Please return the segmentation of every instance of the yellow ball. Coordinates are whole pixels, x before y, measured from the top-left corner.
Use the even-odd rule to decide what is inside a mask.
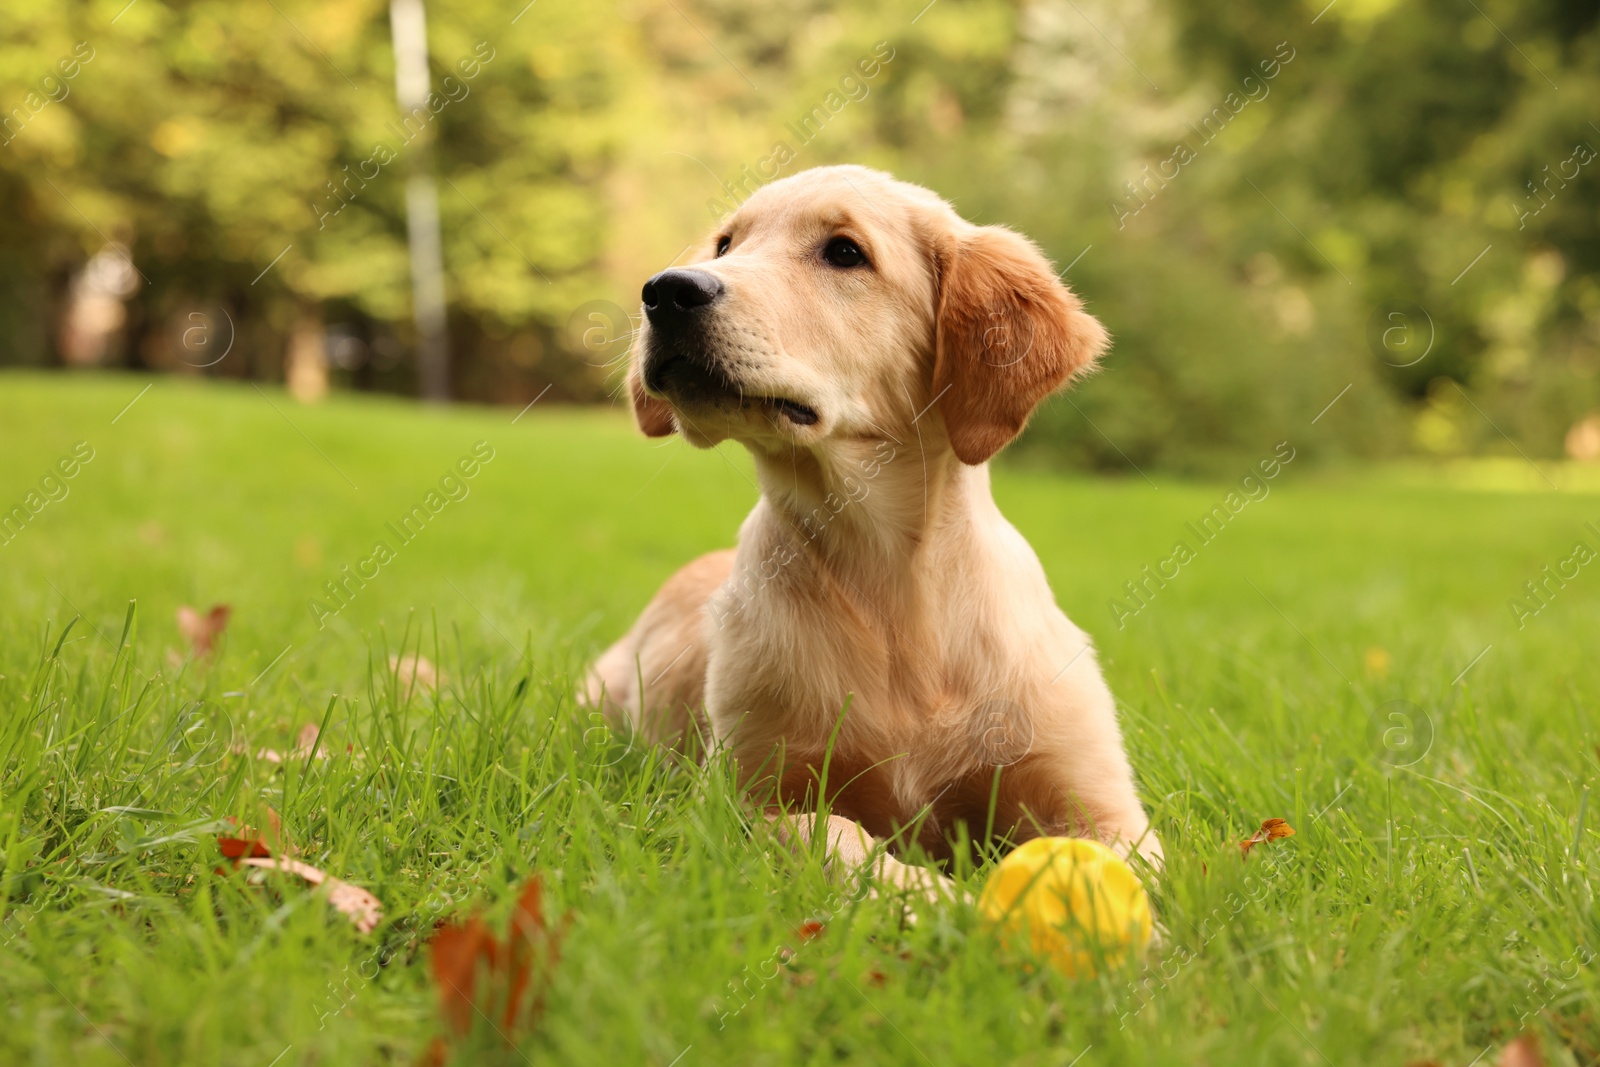
[[[1148,898],[1136,875],[1120,857],[1100,843],[1079,838],[1049,837],[1032,839],[1006,856],[988,881],[979,900],[979,911],[1009,935],[1025,939],[1036,955],[1049,959],[1058,970],[1070,977],[1095,975],[1097,964],[1118,966],[1144,951],[1152,936],[1152,918]]]

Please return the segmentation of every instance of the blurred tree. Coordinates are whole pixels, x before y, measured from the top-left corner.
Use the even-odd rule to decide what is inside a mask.
[[[1512,449],[1555,456],[1574,423],[1600,408],[1599,32],[1594,4],[1354,0],[1227,6],[1216,0],[896,0],[873,6],[716,0],[621,0],[589,7],[460,0],[428,11],[436,98],[419,114],[396,109],[386,0],[279,0],[244,7],[208,0],[63,0],[0,12],[0,362],[59,362],[62,320],[95,255],[123,256],[138,273],[116,361],[183,370],[207,364],[226,326],[233,354],[203,372],[280,378],[290,336],[318,320],[337,383],[410,392],[410,293],[403,206],[407,155],[426,140],[437,153],[456,396],[526,402],[552,383],[558,396],[596,400],[615,388],[641,280],[668,263],[762,182],[811,166],[846,161],[874,164],[941,191],[975,222],[1004,222],[1037,238],[1116,336],[1103,372],[1041,414],[1021,453],[1109,470],[1235,470],[1286,437],[1314,456]]]
[[[1302,225],[1303,236],[1280,226],[1275,240],[1238,226],[1227,251],[1236,262],[1266,244],[1296,277],[1327,276],[1332,265],[1349,277],[1369,317],[1410,303],[1428,316],[1413,325],[1435,339],[1427,359],[1379,358],[1380,377],[1397,395],[1418,405],[1413,441],[1425,450],[1446,452],[1471,445],[1509,451],[1501,430],[1533,454],[1558,455],[1569,426],[1600,405],[1600,222],[1595,209],[1600,191],[1600,148],[1600,6],[1566,1],[1398,4],[1390,0],[1303,1],[1294,20],[1280,7],[1190,0],[1173,6],[1187,71],[1213,79],[1229,80],[1285,39],[1298,51],[1295,77],[1280,78],[1260,132],[1236,157],[1236,176],[1252,178],[1261,191],[1235,187],[1227,199],[1241,216],[1267,198]],[[1450,382],[1466,385],[1476,396],[1470,404]]]
[[[62,97],[13,130],[0,152],[0,185],[21,225],[5,236],[21,245],[19,278],[6,288],[8,319],[38,316],[38,293],[63,293],[65,274],[110,239],[126,244],[142,278],[126,361],[172,368],[199,362],[183,341],[194,313],[221,334],[228,318],[237,330],[236,358],[217,364],[214,373],[274,375],[301,307],[326,304],[329,322],[346,322],[355,352],[345,365],[371,358],[386,385],[409,392],[413,375],[391,364],[409,347],[409,281],[404,228],[404,156],[426,140],[438,145],[453,327],[490,356],[463,367],[457,387],[469,396],[531,395],[554,380],[567,394],[594,395],[588,367],[541,361],[570,308],[594,287],[603,234],[603,174],[627,111],[616,106],[624,55],[603,11],[557,5],[510,13],[486,0],[457,3],[430,19],[435,90],[424,107],[402,116],[396,106],[386,4],[376,0],[277,1],[266,5],[142,0],[135,4],[81,3],[9,12],[0,65],[0,101],[18,99],[77,47],[85,56]],[[40,362],[39,330],[8,336],[8,361]]]

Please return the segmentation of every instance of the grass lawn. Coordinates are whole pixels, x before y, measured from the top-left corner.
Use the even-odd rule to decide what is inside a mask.
[[[40,1064],[415,1064],[441,1026],[423,943],[436,921],[481,906],[499,923],[532,871],[571,921],[540,1024],[470,1062],[602,1064],[1411,1064],[1464,1065],[1530,1027],[1553,1064],[1600,1058],[1599,806],[1595,803],[1600,565],[1586,567],[1519,620],[1507,602],[1585,541],[1600,549],[1600,495],[1531,484],[1477,489],[1421,472],[1327,474],[1293,462],[1120,627],[1108,603],[1151,566],[1230,486],[997,471],[997,497],[1043,558],[1061,605],[1098,639],[1144,795],[1165,845],[1169,871],[1154,895],[1167,939],[1144,967],[1080,981],[1026,968],[958,905],[904,925],[892,900],[840,901],[815,860],[787,857],[745,820],[723,764],[691,772],[612,737],[573,709],[572,688],[584,661],[624,629],[664,577],[694,554],[728,543],[756,495],[743,454],[644,441],[619,412],[448,410],[345,397],[313,409],[250,386],[11,375],[0,376],[0,510],[23,502],[60,460],[92,456],[0,551],[0,951],[0,1062]],[[221,819],[262,826],[271,807],[307,861],[376,893],[386,914],[366,936],[293,879],[218,872]],[[324,586],[372,563],[374,543],[442,482],[456,496],[340,605]],[[234,613],[211,662],[188,659],[174,611],[222,602]],[[333,758],[266,762],[257,749],[291,750],[303,724],[326,722]],[[388,657],[419,653],[438,666],[438,688],[397,680]],[[1273,816],[1299,831],[1241,858],[1236,843]],[[796,929],[827,911],[822,936],[802,941]]]

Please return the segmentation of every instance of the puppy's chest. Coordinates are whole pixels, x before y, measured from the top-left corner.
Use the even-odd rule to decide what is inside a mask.
[[[765,581],[752,581],[751,575],[763,576],[758,565],[737,563],[734,574],[713,599],[708,646],[711,660],[737,672],[752,689],[781,687],[788,697],[832,701],[849,692],[902,690],[950,673],[952,666],[941,647],[941,636],[961,626],[939,582],[912,595],[900,590],[863,590],[853,581],[832,575],[802,556]]]
[[[925,649],[913,654],[865,628],[854,631],[820,628],[790,630],[781,640],[752,640],[742,634],[712,647],[706,708],[715,726],[740,724],[740,731],[807,743],[827,740],[844,715],[859,735],[884,752],[874,754],[879,758],[928,743],[930,724],[946,722],[959,712],[963,685],[955,670]]]
[[[770,761],[779,752],[777,765],[802,776],[818,777],[825,762],[837,766],[834,783],[856,782],[855,793],[872,796],[871,806],[906,814],[953,779],[982,764],[982,731],[973,716],[981,702],[926,661],[913,665],[898,661],[891,651],[864,640],[848,649],[797,641],[785,656],[775,656],[754,669],[731,669],[708,694],[707,707],[714,730],[748,767]]]
[[[770,785],[784,802],[804,811],[826,795],[834,813],[853,819],[879,837],[916,824],[918,841],[935,856],[944,853],[955,824],[966,823],[972,835],[1018,830],[1018,797],[1035,744],[1028,700],[1003,698],[996,675],[1015,674],[1015,664],[998,655],[973,655],[973,649],[948,649],[937,638],[942,626],[973,635],[972,619],[935,623],[927,616],[898,618],[894,627],[868,612],[838,609],[822,617],[810,611],[803,596],[792,600],[769,587],[770,599],[753,608],[742,624],[714,634],[709,657],[707,709],[715,734],[731,747],[750,783],[764,794]],[[1042,814],[1054,800],[1039,796],[1028,807]],[[974,637],[973,646],[1003,644]]]

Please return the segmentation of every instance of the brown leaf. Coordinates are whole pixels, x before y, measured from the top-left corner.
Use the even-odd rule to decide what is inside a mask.
[[[526,1018],[528,1026],[542,1014],[550,978],[558,961],[566,922],[552,929],[544,913],[542,882],[537,875],[525,885],[513,911],[505,943],[500,942],[477,915],[462,923],[441,924],[432,940],[432,969],[439,991],[442,1014],[454,1038],[469,1035],[477,1016],[500,1020],[496,1028],[509,1043],[520,1018]],[[525,1016],[522,1004],[531,986],[534,992]],[[435,1062],[443,1062],[438,1045],[429,1051]]]
[[[1295,835],[1296,831],[1283,818],[1269,818],[1262,823],[1260,829],[1254,834],[1240,843],[1241,856],[1248,855],[1251,848],[1258,844],[1272,840]]]
[[[1531,1034],[1522,1034],[1503,1047],[1498,1061],[1499,1067],[1544,1067],[1544,1060],[1540,1052],[1536,1037]]]
[[[371,933],[383,918],[382,903],[368,890],[328,875],[329,901],[334,907],[347,916],[361,933]]]
[[[281,854],[292,855],[297,851],[287,840],[282,828],[281,817],[275,809],[269,806],[265,809],[268,824],[265,836],[268,847]]]
[[[275,810],[269,806],[266,810],[268,828],[265,834],[252,827],[244,826],[240,827],[237,819],[230,816],[225,820],[239,828],[238,836],[218,837],[218,844],[225,857],[235,859],[247,856],[270,857],[275,851],[293,855],[294,848],[286,844],[281,825],[281,818]]]
[[[180,632],[191,645],[194,657],[207,657],[211,655],[216,640],[226,627],[232,610],[227,604],[216,604],[204,616],[188,605],[177,608],[176,617]]]
[[[408,654],[403,656],[395,655],[389,657],[389,668],[403,687],[408,691],[419,683],[426,688],[437,689],[439,677],[437,669],[428,659],[416,654]]]
[[[513,912],[508,938],[508,964],[510,972],[510,991],[503,1023],[508,1029],[513,1026],[524,993],[537,972],[539,979],[531,1008],[534,1019],[542,1014],[549,973],[559,961],[561,932],[550,930],[542,905],[542,881],[534,876],[526,885]]]
[[[319,759],[329,759],[330,755],[326,748],[319,744],[320,730],[318,724],[308,722],[302,726],[298,734],[295,746],[286,755],[275,749],[263,748],[255,751],[255,758],[270,763],[281,764],[286,761],[303,760],[314,755]],[[249,750],[243,742],[235,742],[231,747],[232,753],[243,754]]]
[[[382,906],[376,897],[366,890],[336,878],[309,864],[285,857],[272,857],[264,858],[250,857],[236,861],[241,865],[283,871],[297,875],[314,886],[328,885],[328,901],[339,911],[349,917],[360,933],[371,933],[382,918]]]
[[[234,837],[218,836],[218,845],[225,858],[236,859],[251,857],[265,858],[271,855],[270,851],[258,838],[248,837]]]
[[[325,750],[318,752],[318,743],[320,736],[320,727],[315,723],[307,722],[301,729],[298,735],[296,745],[289,755],[291,759],[303,760],[314,754],[322,758],[327,758],[328,754]]]
[[[296,850],[285,841],[278,812],[268,807],[268,832],[263,836],[250,827],[240,827],[239,836],[218,836],[218,845],[224,856],[234,860],[235,867],[246,866],[292,873],[314,886],[328,886],[328,902],[350,919],[361,933],[371,933],[382,918],[382,903],[368,891],[330,875],[312,865],[288,857]]]
[[[439,990],[442,1014],[453,1032],[460,1037],[468,1033],[472,1028],[479,964],[482,960],[492,972],[500,948],[480,917],[475,916],[464,925],[448,924],[438,929],[432,940],[432,970]]]

